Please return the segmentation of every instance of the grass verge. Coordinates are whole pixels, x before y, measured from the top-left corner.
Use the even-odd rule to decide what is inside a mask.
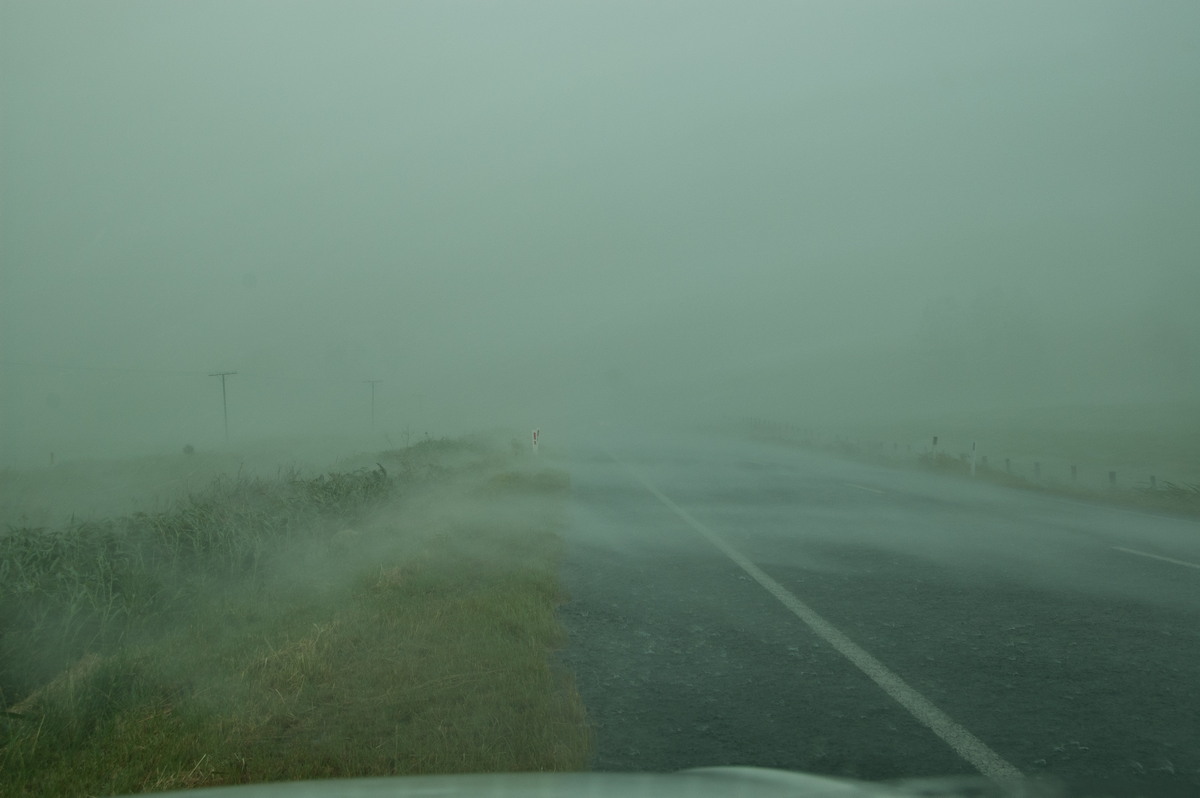
[[[553,668],[549,654],[566,642],[553,612],[561,597],[557,580],[565,476],[515,471],[488,449],[434,441],[379,457],[380,467],[308,480],[227,480],[160,517],[127,517],[100,526],[59,530],[14,530],[0,540],[0,557],[21,579],[4,583],[0,607],[9,619],[2,640],[5,711],[0,723],[0,793],[16,796],[101,795],[276,780],[422,773],[568,770],[585,768],[590,742],[580,701],[568,674]]]
[[[1029,457],[1011,469],[1004,458],[989,459],[985,456],[977,459],[973,474],[969,455],[965,453],[953,456],[944,451],[919,450],[911,444],[904,445],[820,434],[789,424],[756,420],[751,422],[727,425],[723,429],[755,440],[823,452],[852,460],[897,468],[918,468],[944,475],[986,481],[1013,488],[1073,498],[1078,500],[1136,509],[1170,512],[1186,516],[1200,516],[1200,484],[1183,479],[1177,480],[1162,479],[1131,482],[1124,479],[1120,485],[1099,486],[1094,480],[1087,483],[1066,478],[1067,468],[1058,463],[1059,476],[1052,476],[1048,467],[1043,474],[1035,457]],[[968,447],[958,441],[958,449]]]

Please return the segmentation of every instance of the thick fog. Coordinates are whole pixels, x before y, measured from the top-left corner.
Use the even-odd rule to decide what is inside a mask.
[[[230,444],[278,435],[368,436],[375,385],[375,439],[441,435],[499,426],[557,431],[632,415],[694,419],[755,414],[814,424],[940,409],[1193,399],[1200,395],[1200,49],[1200,6],[1193,2],[796,3],[35,2],[0,4],[0,406],[4,465],[44,464],[52,451],[61,458],[225,447],[219,371],[237,371],[227,381]]]

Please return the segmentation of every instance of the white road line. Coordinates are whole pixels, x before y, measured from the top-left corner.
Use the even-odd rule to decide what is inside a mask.
[[[857,667],[886,693],[900,704],[982,774],[990,778],[1020,778],[1022,773],[906,683],[897,675],[760,569],[738,551],[676,504],[634,469],[613,457],[631,473],[647,490],[727,556],[824,640]]]
[[[845,483],[852,487],[858,488],[858,489],[884,495],[885,491],[861,485],[854,483]]]
[[[1200,564],[1180,560],[1158,555],[1117,546],[1112,546],[1113,549],[1130,554],[1159,560],[1191,568],[1200,569]]]

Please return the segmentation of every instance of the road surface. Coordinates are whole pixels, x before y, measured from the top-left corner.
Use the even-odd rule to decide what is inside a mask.
[[[1096,506],[959,479],[845,462],[791,448],[722,439],[660,438],[578,449],[571,464],[573,500],[564,576],[570,599],[560,610],[571,640],[562,658],[573,671],[597,735],[596,770],[669,771],[698,766],[752,765],[866,779],[972,774],[1050,776],[1077,794],[1200,796],[1200,524],[1194,521]]]

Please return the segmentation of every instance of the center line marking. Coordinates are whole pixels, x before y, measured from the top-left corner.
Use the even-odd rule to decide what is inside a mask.
[[[1020,778],[1023,774],[970,732],[952,719],[883,664],[755,565],[751,561],[675,503],[639,473],[610,454],[613,460],[625,467],[648,491],[734,562],[823,639],[846,658],[919,721],[926,726],[983,775],[990,778]]]
[[[1180,560],[1145,552],[1139,551],[1118,546],[1112,546],[1113,549],[1130,554],[1164,561],[1191,568],[1200,569],[1200,564]]]
[[[882,490],[861,485],[854,483],[845,483],[852,487],[858,488],[858,489],[875,493],[880,494],[886,493]]]

